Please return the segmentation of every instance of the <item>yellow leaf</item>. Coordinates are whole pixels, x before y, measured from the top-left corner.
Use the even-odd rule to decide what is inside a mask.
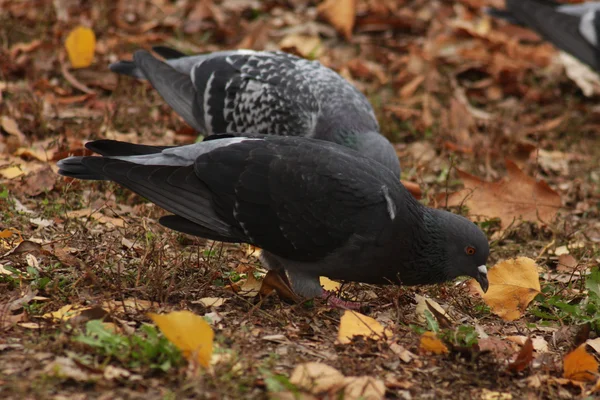
[[[356,0],[326,0],[317,7],[319,14],[348,39],[350,39],[355,22],[356,10]]]
[[[449,351],[445,344],[441,340],[437,338],[436,333],[427,331],[423,334],[420,339],[420,349],[423,351],[432,353],[437,354],[447,354]]]
[[[176,311],[166,314],[159,314],[149,313],[148,315],[156,324],[163,333],[183,354],[189,360],[194,360],[204,367],[208,368],[213,350],[213,343],[214,333],[210,325],[201,317],[189,311]]]
[[[341,284],[326,277],[320,277],[320,285],[325,289],[323,290],[336,292],[340,290]]]
[[[1,176],[6,179],[13,179],[18,177],[24,174],[24,171],[18,166],[13,166],[1,169],[0,170],[0,176]]]
[[[42,315],[42,318],[55,320],[59,321],[64,320],[68,320],[76,316],[80,315],[83,311],[91,309],[91,307],[84,307],[77,305],[73,305],[69,304],[62,307],[59,310]]]
[[[70,62],[73,68],[85,68],[92,64],[95,50],[96,40],[94,32],[90,28],[79,26],[72,30],[67,37],[65,44],[65,47],[67,51]]]
[[[372,318],[351,310],[346,310],[341,318],[338,335],[338,341],[343,344],[351,343],[353,336],[361,336],[370,337],[374,339],[379,340],[386,336],[390,336],[391,332],[383,327],[379,322]]]
[[[597,374],[599,365],[593,356],[586,351],[586,344],[584,343],[564,357],[564,376],[565,378],[577,381],[594,381]]]
[[[471,287],[479,292],[486,304],[490,306],[492,312],[499,316],[506,321],[512,321],[520,318],[528,305],[541,290],[539,280],[538,269],[534,260],[526,257],[520,257],[515,259],[511,259],[500,262],[490,269],[488,273],[489,287],[488,291],[484,294],[481,290],[479,284],[474,280],[470,281]]]

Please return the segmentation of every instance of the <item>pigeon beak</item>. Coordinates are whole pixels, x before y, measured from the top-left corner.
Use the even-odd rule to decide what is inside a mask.
[[[481,288],[484,293],[486,293],[489,287],[489,284],[487,274],[487,267],[484,265],[482,265],[478,267],[478,274],[476,278],[477,282],[479,283]]]

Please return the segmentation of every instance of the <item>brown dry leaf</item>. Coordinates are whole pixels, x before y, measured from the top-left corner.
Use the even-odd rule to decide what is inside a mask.
[[[343,344],[349,344],[354,336],[362,336],[369,337],[376,340],[380,340],[387,336],[391,336],[391,332],[380,324],[377,320],[354,311],[346,310],[340,320],[340,324],[338,334],[338,341]]]
[[[571,273],[576,269],[578,265],[578,261],[570,254],[561,254],[558,258],[557,271],[565,273]]]
[[[528,341],[526,340],[531,340],[533,345],[533,349],[537,352],[543,353],[549,351],[548,347],[548,343],[543,337],[539,336],[529,337],[521,335],[516,335],[512,336],[507,336],[506,339],[514,343],[516,343],[522,346]]]
[[[487,338],[479,339],[477,344],[480,351],[488,351],[492,353],[497,359],[501,360],[505,360],[514,354],[514,348],[512,344],[507,341],[494,337],[489,337]]]
[[[17,122],[13,118],[6,116],[0,116],[0,125],[7,134],[15,136],[18,140],[19,145],[25,143],[26,139],[25,135],[21,131],[18,126]]]
[[[350,39],[352,35],[352,31],[354,26],[356,14],[356,0],[324,0],[317,8],[320,15],[341,33],[343,34],[346,39]]]
[[[83,68],[88,67],[92,63],[94,55],[96,43],[95,33],[89,28],[81,26],[78,26],[69,33],[65,42],[65,46],[71,64],[73,68]]]
[[[415,312],[417,319],[420,323],[426,323],[426,316],[425,311],[429,311],[433,316],[439,322],[442,327],[446,328],[452,326],[451,319],[447,313],[437,302],[430,298],[416,294],[415,295],[415,299],[417,303],[415,310]]]
[[[446,345],[438,338],[434,332],[427,331],[421,336],[420,341],[419,349],[424,352],[432,353],[437,354],[447,354],[449,351]]]
[[[563,375],[565,378],[577,381],[595,381],[599,365],[595,358],[586,351],[586,344],[582,344],[564,357],[564,371]]]
[[[586,342],[586,344],[590,346],[596,353],[600,354],[600,337],[593,339],[588,339]]]
[[[379,400],[384,398],[386,389],[385,383],[380,379],[368,376],[363,376],[357,377],[354,376],[350,377],[346,377],[344,380],[345,385],[343,393],[343,400]]]
[[[49,165],[47,165],[42,168],[36,171],[31,173],[25,178],[24,183],[21,187],[22,191],[26,194],[30,196],[36,196],[46,191],[52,190],[57,180],[58,175],[53,171]]]
[[[213,297],[206,297],[190,302],[193,304],[201,304],[205,307],[218,307],[222,305],[228,300],[227,298]]]
[[[322,363],[316,362],[308,362],[296,366],[290,377],[290,382],[300,388],[316,394],[325,392],[336,391],[340,389],[344,386],[344,375],[334,368]]]
[[[508,365],[508,370],[515,372],[520,372],[527,368],[533,359],[533,343],[529,337],[522,347],[514,361]]]
[[[96,381],[101,379],[101,375],[88,368],[84,368],[72,359],[67,357],[56,357],[56,359],[45,366],[43,370],[44,374],[51,376],[70,379],[81,382]]]
[[[501,228],[505,229],[511,225],[514,220],[520,220],[549,223],[553,221],[561,204],[561,199],[558,193],[551,189],[545,181],[537,181],[533,178],[528,176],[512,161],[506,159],[506,165],[508,177],[497,182],[486,182],[461,170],[457,170],[458,174],[463,181],[465,186],[463,190],[450,194],[447,200],[447,206],[458,206],[465,205],[470,209],[470,214],[490,219],[495,218],[501,218]]]
[[[124,219],[113,217],[109,217],[102,214],[97,210],[94,211],[89,208],[85,208],[78,210],[71,210],[66,213],[67,217],[72,218],[92,218],[100,223],[105,224],[111,224],[116,227],[123,227],[125,223]]]
[[[254,276],[254,274],[251,270],[247,274],[247,278],[242,285],[240,289],[240,294],[247,297],[254,297],[258,295],[262,286],[262,281],[257,280]]]
[[[476,280],[470,280],[471,287],[481,295],[486,304],[490,306],[492,312],[499,316],[506,321],[512,321],[521,317],[527,306],[541,291],[537,266],[534,260],[526,257],[518,257],[520,258],[505,260],[500,262],[488,270],[489,290],[484,294]]]
[[[279,43],[279,48],[283,51],[295,53],[305,58],[314,59],[319,57],[324,52],[324,48],[319,37],[317,36],[310,36],[295,34],[291,34],[284,37]]]
[[[148,315],[156,324],[163,333],[183,354],[190,361],[194,361],[205,367],[209,366],[213,350],[213,345],[214,333],[209,323],[200,316],[188,311],[176,311],[166,314],[159,314],[149,313]]]

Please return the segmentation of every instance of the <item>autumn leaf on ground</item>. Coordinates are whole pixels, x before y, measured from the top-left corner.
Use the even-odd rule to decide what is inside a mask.
[[[376,400],[384,398],[386,388],[383,380],[368,376],[352,376],[346,377],[340,372],[334,368],[322,363],[316,362],[308,362],[299,365],[295,368],[290,377],[290,382],[300,389],[316,395],[329,394],[328,398],[342,398],[345,400]],[[295,396],[292,398],[299,398]]]
[[[297,366],[292,373],[290,377],[290,382],[302,389],[307,390],[313,393],[321,393],[329,391],[338,391],[344,384],[344,375],[334,368],[322,363],[316,362],[308,362]]]
[[[167,338],[170,341],[180,350],[187,359],[196,361],[201,365],[205,367],[209,366],[213,348],[214,333],[210,325],[200,316],[188,311],[177,311],[166,314],[159,314],[149,313],[148,316],[152,319]]]
[[[564,357],[564,376],[565,378],[577,381],[595,381],[599,365],[594,357],[586,351],[586,344],[582,344]]]
[[[73,68],[83,68],[88,67],[92,63],[94,55],[96,43],[95,33],[90,28],[79,26],[71,31],[67,37],[65,45],[70,62]]]
[[[323,288],[324,290],[329,291],[336,292],[340,290],[341,286],[341,284],[326,277],[320,277],[320,284]]]
[[[545,181],[537,181],[520,170],[514,162],[506,159],[506,165],[508,177],[497,182],[486,182],[477,177],[457,169],[459,177],[463,180],[465,188],[457,192],[449,194],[447,200],[447,206],[459,206],[464,205],[468,207],[470,215],[483,217],[488,219],[501,218],[501,229],[506,229],[516,220],[550,223],[554,220],[562,203],[559,194],[549,187]]]
[[[434,332],[424,332],[420,339],[420,343],[419,347],[421,351],[426,352],[437,354],[447,354],[449,351],[446,345],[438,338]]]
[[[317,8],[319,14],[348,39],[351,38],[356,16],[356,0],[324,0]]]
[[[363,336],[372,338],[378,340],[391,335],[390,330],[383,327],[379,322],[372,318],[351,310],[346,310],[341,318],[338,335],[339,342],[343,344],[349,344],[354,336]]]
[[[84,311],[91,309],[91,307],[87,307],[78,305],[69,304],[62,307],[58,310],[53,312],[49,312],[42,315],[42,318],[49,319],[57,321],[68,320],[75,317],[79,315]]]
[[[521,349],[518,354],[514,361],[508,365],[508,370],[515,372],[521,372],[529,366],[533,359],[533,353],[534,347],[531,338],[527,338]]]
[[[534,260],[526,257],[518,257],[520,258],[505,260],[500,262],[488,270],[489,290],[484,294],[476,280],[470,280],[470,286],[481,295],[486,304],[490,306],[492,312],[507,321],[512,321],[520,318],[528,305],[541,291],[537,266]]]

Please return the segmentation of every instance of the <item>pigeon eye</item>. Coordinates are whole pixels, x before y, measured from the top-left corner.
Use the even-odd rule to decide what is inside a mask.
[[[476,253],[476,249],[475,248],[471,246],[467,246],[465,249],[465,253],[468,255],[474,255]]]

